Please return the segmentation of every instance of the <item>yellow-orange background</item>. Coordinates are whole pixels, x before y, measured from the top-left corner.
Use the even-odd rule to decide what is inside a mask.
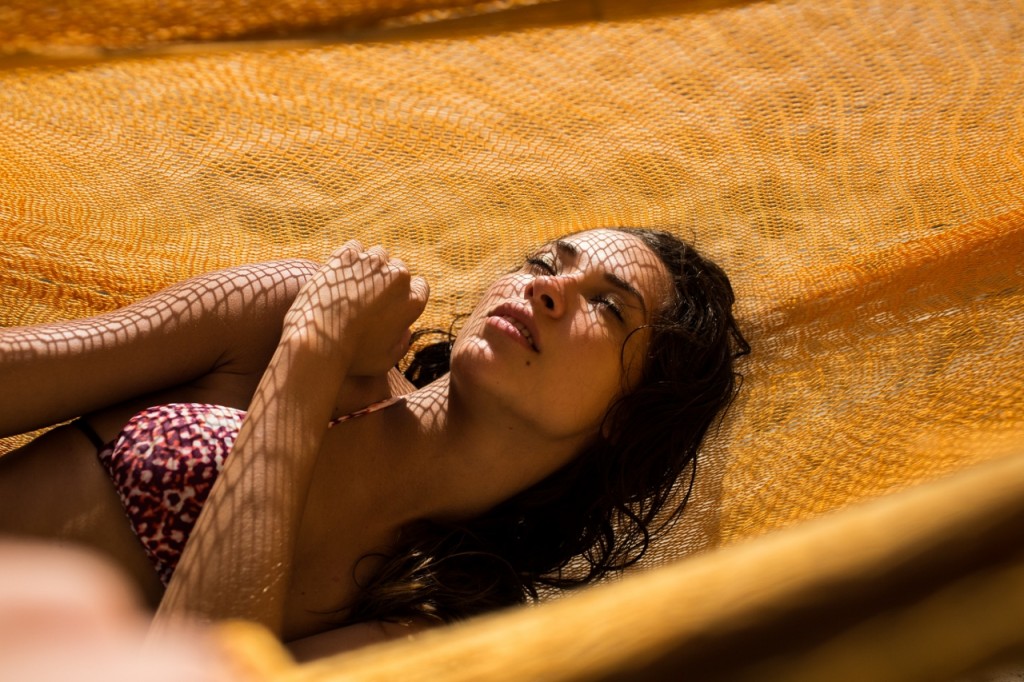
[[[726,545],[1017,450],[1024,442],[1024,4],[999,0],[960,2],[661,2],[640,12],[622,3],[289,2],[287,14],[262,3],[224,2],[203,16],[187,3],[168,3],[176,28],[160,31],[148,3],[109,0],[96,24],[81,19],[75,3],[53,5],[42,23],[32,3],[2,3],[0,16],[19,18],[21,28],[0,36],[0,325],[32,324],[107,311],[187,276],[235,264],[297,255],[320,258],[348,238],[384,243],[432,282],[434,294],[423,324],[443,326],[469,308],[483,283],[537,243],[567,231],[607,225],[649,225],[673,228],[721,263],[732,276],[753,354],[743,365],[745,391],[704,451],[698,497],[655,563],[692,551]],[[175,53],[175,41],[253,38],[304,38],[307,43],[191,43]]]

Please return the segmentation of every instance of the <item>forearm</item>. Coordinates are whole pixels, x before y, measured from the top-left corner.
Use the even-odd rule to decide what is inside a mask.
[[[288,327],[256,393],[231,454],[191,536],[160,609],[160,618],[186,613],[212,619],[236,617],[260,622],[280,634],[297,536],[312,473],[336,397],[350,359],[341,348],[328,352],[308,336],[310,327]]]
[[[0,435],[22,433],[113,405],[133,397],[182,384],[212,371],[242,347],[265,363],[279,340],[282,320],[304,282],[314,273],[315,263],[295,259],[237,267],[205,274],[173,286],[126,307],[93,317],[35,326],[0,329],[0,415]]]
[[[307,281],[286,314],[281,340],[256,392],[230,457],[192,534],[158,614],[164,618],[187,612],[211,618],[239,617],[259,622],[281,635],[298,536],[313,471],[340,388],[346,377],[383,377],[403,353],[410,326],[422,312],[430,292],[423,278],[412,278],[401,261],[391,261],[380,246],[364,251],[358,242],[349,242],[339,250]]]

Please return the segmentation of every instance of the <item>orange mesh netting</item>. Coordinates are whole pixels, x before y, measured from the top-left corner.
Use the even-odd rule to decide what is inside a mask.
[[[424,326],[444,326],[471,306],[483,284],[541,241],[575,229],[608,225],[669,226],[719,262],[730,274],[754,354],[743,364],[744,392],[703,452],[697,496],[671,537],[660,543],[648,566],[728,544],[702,559],[739,570],[747,543],[789,564],[814,567],[822,550],[794,528],[752,544],[743,540],[1024,450],[1024,50],[1024,4],[1003,2],[660,2],[637,12],[617,2],[221,2],[198,14],[188,3],[167,3],[163,14],[147,3],[107,0],[100,20],[84,20],[73,2],[43,12],[30,3],[2,3],[0,14],[23,23],[0,34],[0,237],[0,325],[22,325],[96,314],[196,274],[236,264],[294,256],[321,258],[349,238],[387,245],[433,284]],[[835,573],[853,581],[902,555],[899,545],[866,569],[857,547],[828,550],[848,559]],[[977,652],[909,679],[932,679],[987,661],[999,647],[983,637]],[[891,511],[888,529],[940,545],[950,530],[895,526],[895,519],[929,519],[925,506],[906,516]],[[834,516],[835,534],[864,522],[877,506],[911,498],[906,493]],[[251,37],[305,38],[308,42],[191,44],[175,51],[174,39],[224,41]],[[941,508],[956,507],[964,492],[951,484],[926,498]],[[1020,466],[984,478],[1024,491]],[[480,655],[500,662],[501,636],[479,636]],[[687,573],[689,595],[702,594],[698,568]],[[690,635],[648,622],[677,644]],[[543,608],[532,626],[561,628]],[[757,593],[762,578],[748,572],[737,578]],[[635,591],[645,575],[606,588]],[[1021,570],[1000,577],[1021,591]],[[366,658],[346,671],[372,670]]]

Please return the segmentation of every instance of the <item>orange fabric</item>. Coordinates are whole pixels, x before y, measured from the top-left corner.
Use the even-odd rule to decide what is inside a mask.
[[[470,308],[481,285],[542,240],[576,229],[617,224],[669,226],[721,263],[732,277],[754,354],[743,363],[745,390],[704,450],[696,498],[674,532],[659,543],[648,566],[731,544],[967,468],[1024,444],[1024,308],[1021,261],[1024,250],[1024,5],[999,0],[878,2],[660,2],[641,10],[619,2],[508,3],[464,3],[465,13],[492,14],[501,31],[456,18],[418,34],[380,32],[384,14],[422,23],[437,18],[421,9],[459,3],[287,3],[291,19],[279,19],[279,3],[226,3],[211,15],[219,28],[151,34],[122,15],[124,41],[105,44],[109,31],[89,27],[83,45],[140,50],[61,67],[52,48],[67,43],[81,15],[62,5],[45,27],[0,35],[5,56],[0,63],[0,325],[31,324],[106,311],[193,274],[245,262],[292,256],[322,257],[349,238],[383,243],[431,281],[434,295],[422,323],[440,327]],[[303,45],[239,43],[236,49],[191,43],[189,54],[159,57],[146,50],[176,39],[262,37],[272,22],[274,38],[302,37]],[[323,44],[316,35],[337,37],[338,21],[350,27],[343,43]]]

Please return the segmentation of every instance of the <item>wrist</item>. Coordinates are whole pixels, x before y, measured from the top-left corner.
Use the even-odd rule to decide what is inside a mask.
[[[348,373],[353,361],[354,353],[353,345],[344,333],[340,338],[334,338],[311,325],[302,325],[291,327],[285,327],[277,352],[280,357],[287,359],[289,375],[300,369],[311,372],[313,377],[320,380],[336,377],[339,384]]]

